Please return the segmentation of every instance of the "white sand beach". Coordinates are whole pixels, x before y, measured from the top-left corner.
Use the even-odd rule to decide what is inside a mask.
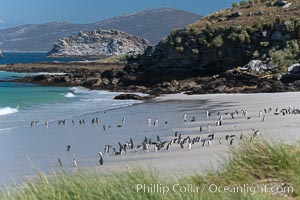
[[[85,170],[95,170],[100,173],[104,173],[127,170],[128,167],[132,169],[143,169],[155,171],[165,177],[191,173],[202,173],[213,168],[222,169],[222,159],[227,157],[231,148],[235,148],[240,141],[240,134],[249,140],[253,133],[251,129],[259,130],[260,134],[255,139],[264,139],[276,141],[294,142],[299,141],[300,115],[274,115],[277,106],[279,109],[299,106],[300,93],[271,93],[269,94],[224,94],[194,95],[190,96],[182,94],[165,95],[143,103],[124,108],[115,109],[74,118],[75,126],[67,119],[67,124],[63,126],[53,122],[49,123],[48,128],[43,125],[19,129],[4,130],[0,131],[0,158],[5,161],[0,166],[1,177],[0,182],[5,183],[18,180],[25,175],[30,176],[40,169],[48,173],[53,170],[60,170],[56,159],[61,158],[64,169],[72,169],[72,160],[76,157],[78,164],[78,169]],[[108,144],[118,149],[118,142],[125,143],[132,137],[134,145],[140,145],[145,137],[155,140],[158,134],[163,142],[173,139],[176,131],[184,137],[188,136],[193,137],[198,136],[203,139],[208,138],[208,134],[214,133],[215,137],[210,145],[202,146],[202,142],[195,143],[189,151],[187,142],[182,150],[178,144],[172,145],[168,151],[164,148],[157,152],[154,151],[154,146],[150,145],[149,152],[128,150],[126,155],[120,156],[104,155],[104,165],[100,166],[98,162],[98,151],[104,152],[104,145]],[[147,118],[158,119],[160,124],[148,126]],[[100,120],[100,125],[91,125],[91,119],[97,116]],[[219,118],[218,111],[223,117],[222,126],[216,126],[216,122]],[[226,140],[225,135],[235,135],[232,146],[230,140]],[[240,114],[232,118],[230,114],[224,114],[235,112],[237,109]],[[78,125],[78,119],[85,119],[85,125]],[[241,109],[248,111],[246,117],[241,114]],[[65,149],[69,143],[72,147],[69,153]],[[187,123],[182,119],[185,112],[187,116]],[[271,112],[265,113],[264,109],[272,108]],[[207,110],[212,114],[208,119],[206,115]],[[207,124],[211,124],[211,130],[207,131]],[[125,124],[121,124],[124,116],[126,120]],[[222,144],[219,144],[219,138],[223,138]],[[204,131],[199,131],[201,125]],[[259,111],[263,112],[259,118]],[[261,119],[265,116],[264,123]],[[195,117],[195,122],[190,121]],[[107,127],[103,131],[103,125]]]

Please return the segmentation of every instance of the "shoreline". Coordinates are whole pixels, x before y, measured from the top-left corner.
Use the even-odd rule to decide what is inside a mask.
[[[152,169],[165,176],[188,174],[196,172],[203,173],[210,167],[218,169],[223,166],[219,161],[233,148],[238,144],[238,138],[242,132],[248,139],[252,133],[251,128],[260,129],[261,137],[273,141],[284,139],[287,143],[298,141],[297,131],[300,127],[295,122],[300,119],[298,115],[279,116],[269,113],[264,124],[257,115],[260,108],[272,106],[273,108],[297,105],[300,93],[283,93],[267,94],[257,94],[239,95],[233,94],[201,95],[193,96],[180,94],[168,95],[131,106],[98,113],[89,114],[74,119],[76,124],[72,126],[69,122],[64,126],[60,126],[55,122],[49,123],[49,129],[41,125],[32,128],[28,127],[21,130],[14,130],[8,134],[0,135],[4,147],[5,141],[10,140],[20,141],[25,144],[35,141],[34,149],[39,148],[40,152],[33,152],[27,146],[15,144],[16,148],[21,148],[19,162],[12,165],[26,168],[23,163],[29,163],[21,157],[25,152],[30,159],[30,163],[34,163],[43,171],[48,172],[59,169],[57,162],[58,156],[62,159],[65,169],[72,171],[72,160],[75,156],[80,170],[95,170],[100,173],[104,173],[117,171],[121,172],[132,166],[147,170]],[[216,136],[211,146],[204,145],[198,143],[193,146],[192,150],[188,150],[186,144],[183,150],[179,145],[174,145],[170,151],[163,149],[157,152],[151,147],[148,153],[139,150],[137,154],[132,150],[128,151],[127,155],[121,156],[104,155],[104,165],[100,167],[97,161],[97,152],[102,151],[106,143],[118,148],[117,142],[125,143],[132,136],[135,145],[140,144],[145,136],[156,142],[156,135],[160,136],[163,141],[172,139],[176,130],[184,136],[207,138],[208,134],[213,132]],[[223,113],[236,109],[247,109],[250,119],[241,116],[232,119]],[[228,134],[236,134],[236,139],[233,147],[223,138],[223,144],[219,144],[218,140]],[[215,127],[216,113],[219,109],[224,117],[224,124],[220,127]],[[148,127],[147,120],[150,116],[152,119],[159,118],[159,125]],[[97,116],[101,121],[101,125],[91,125],[90,120]],[[77,121],[82,118],[86,119],[87,125],[78,125]],[[65,152],[65,147],[68,143],[72,145],[71,153]],[[188,115],[188,122],[184,123],[182,117],[185,111]],[[122,127],[118,128],[123,116],[126,117],[126,122]],[[206,110],[210,110],[212,117],[208,120],[205,114]],[[112,126],[106,130],[102,131],[102,125]],[[212,131],[207,131],[206,126],[210,122]],[[193,116],[197,117],[195,122],[190,122]],[[203,132],[199,133],[199,126],[203,126]],[[2,149],[4,154],[8,150]],[[14,152],[13,147],[8,147]],[[168,120],[168,124],[163,123]]]
[[[58,62],[50,63],[11,64],[0,65],[0,71],[27,72],[61,72],[66,74],[62,76],[54,75],[41,75],[30,77],[26,77],[16,80],[17,82],[33,83],[44,86],[82,86],[91,89],[130,92],[139,92],[157,96],[164,94],[171,94],[183,92],[190,94],[202,94],[225,93],[263,93],[290,92],[299,91],[300,89],[297,84],[289,84],[289,78],[281,79],[282,74],[270,72],[263,73],[252,71],[245,71],[240,68],[235,68],[221,73],[215,76],[200,76],[182,79],[160,82],[153,84],[145,82],[135,67],[131,64],[127,65],[124,63],[78,62],[69,62],[64,63]]]

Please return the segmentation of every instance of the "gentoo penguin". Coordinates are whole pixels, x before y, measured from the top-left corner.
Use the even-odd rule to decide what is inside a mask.
[[[240,139],[241,141],[243,138],[243,134],[241,132]]]
[[[209,138],[214,139],[214,135],[215,137],[214,132],[213,134],[209,134],[208,137],[211,137]]]
[[[233,140],[235,139],[231,139],[230,141],[230,145],[233,145]]]
[[[58,158],[58,163],[60,167],[63,166],[62,162],[60,158]]]
[[[103,156],[102,152],[100,152],[98,153],[99,159],[99,164],[102,165],[103,165]]]
[[[262,121],[263,122],[264,122],[266,117],[264,115]]]
[[[185,112],[183,116],[184,122],[188,121],[187,120],[187,114]]]
[[[172,141],[168,143],[166,149],[166,150],[170,150],[169,149],[171,145]]]
[[[212,139],[208,140],[208,146],[211,146],[212,143],[211,140]]]
[[[180,147],[183,149],[184,148],[183,143],[184,142],[180,142]]]
[[[263,116],[262,115],[262,111],[259,111],[259,117]]]
[[[219,144],[222,144],[222,138],[219,138]]]
[[[211,114],[207,109],[206,114],[208,119],[209,118]]]
[[[227,136],[226,134],[225,139],[228,140],[230,136],[228,134]]]
[[[72,123],[74,126],[75,123],[73,119],[72,118]]]
[[[201,125],[200,127],[200,132],[202,132],[202,128],[203,129]]]
[[[160,142],[160,138],[157,134],[157,141]]]
[[[207,125],[207,130],[210,130],[211,128],[210,124]]]
[[[192,142],[189,142],[188,145],[188,149],[191,150],[192,148]]]
[[[192,116],[192,118],[191,122],[195,122],[196,121],[194,116],[193,118]]]
[[[104,151],[107,156],[109,153],[110,145],[105,145],[105,147]]]
[[[76,168],[77,166],[77,162],[75,157],[73,160],[73,167]]]
[[[103,165],[103,157],[101,157],[103,156],[99,157],[99,164],[102,165]]]
[[[151,126],[151,118],[148,118],[147,121],[148,125]]]
[[[133,149],[134,144],[133,146],[133,140],[134,139],[130,138],[129,143],[129,148],[132,149]]]
[[[178,132],[176,131],[174,135],[176,138],[178,136]]]
[[[48,127],[48,121],[46,120],[44,125]]]
[[[67,152],[70,152],[71,146],[72,145],[67,145],[66,148],[67,148]]]
[[[125,124],[125,117],[122,118],[122,123]]]

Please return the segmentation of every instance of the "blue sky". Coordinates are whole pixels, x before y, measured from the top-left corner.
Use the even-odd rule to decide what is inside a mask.
[[[203,15],[205,15],[224,8],[230,7],[234,0],[0,0],[0,24],[1,20],[12,23],[44,23],[54,21],[66,21],[76,23],[90,23],[109,18],[123,14],[135,12],[148,9],[164,7],[175,8],[192,12]]]

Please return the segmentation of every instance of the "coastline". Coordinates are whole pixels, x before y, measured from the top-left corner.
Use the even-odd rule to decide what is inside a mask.
[[[2,148],[0,156],[9,155],[5,166],[0,167],[0,171],[4,174],[10,174],[14,177],[21,177],[25,174],[33,176],[38,168],[49,174],[53,170],[58,170],[57,157],[62,158],[64,170],[72,170],[72,160],[75,156],[80,170],[95,170],[100,173],[123,172],[129,167],[156,171],[164,177],[179,176],[194,173],[204,173],[211,168],[218,169],[222,168],[222,160],[239,143],[237,139],[232,147],[224,138],[223,144],[219,144],[218,140],[228,134],[236,134],[238,139],[242,132],[248,139],[252,133],[251,128],[259,129],[261,133],[260,137],[272,141],[284,140],[285,142],[292,143],[299,140],[297,132],[299,126],[296,122],[300,117],[296,115],[277,116],[272,113],[267,114],[266,120],[263,124],[258,116],[259,109],[271,107],[288,107],[287,102],[293,106],[297,106],[297,101],[300,97],[300,93],[278,93],[274,94],[230,94],[202,95],[192,96],[180,94],[168,95],[124,108],[120,108],[86,115],[74,118],[76,122],[83,118],[88,122],[84,126],[77,124],[73,125],[69,122],[64,126],[60,126],[55,122],[50,122],[48,128],[42,125],[9,131],[5,131],[0,135]],[[118,142],[124,143],[132,137],[135,145],[140,144],[145,136],[151,138],[154,142],[157,135],[163,140],[171,139],[176,131],[180,132],[184,136],[199,136],[206,139],[209,133],[216,133],[211,146],[195,144],[191,150],[174,145],[169,151],[163,149],[157,152],[151,147],[148,153],[139,150],[137,154],[131,149],[125,156],[104,156],[104,166],[99,166],[96,153],[103,150],[106,143],[118,148]],[[253,117],[249,120],[244,117],[238,117],[232,120],[223,113],[237,109],[248,109],[248,115]],[[219,109],[224,115],[224,124],[220,127],[215,127],[216,113]],[[153,119],[159,118],[159,125],[149,127],[146,122],[149,117]],[[100,125],[91,125],[90,120],[97,116],[101,121]],[[209,119],[206,118],[205,110],[210,110],[213,116]],[[72,144],[72,149],[69,154],[65,149],[66,144]],[[184,123],[182,117],[184,113],[188,113],[188,122]],[[13,146],[8,146],[7,141],[23,141],[19,144],[15,142]],[[116,126],[122,123],[122,117],[126,117],[126,123],[121,127]],[[30,145],[35,140],[34,149],[38,148],[39,152],[33,151]],[[212,126],[210,131],[206,130],[206,126],[209,122]],[[112,126],[104,131],[101,125]],[[194,115],[197,122],[189,122]],[[199,126],[203,126],[203,132],[199,132]],[[11,168],[10,164],[18,169]],[[6,177],[2,177],[2,183]]]

